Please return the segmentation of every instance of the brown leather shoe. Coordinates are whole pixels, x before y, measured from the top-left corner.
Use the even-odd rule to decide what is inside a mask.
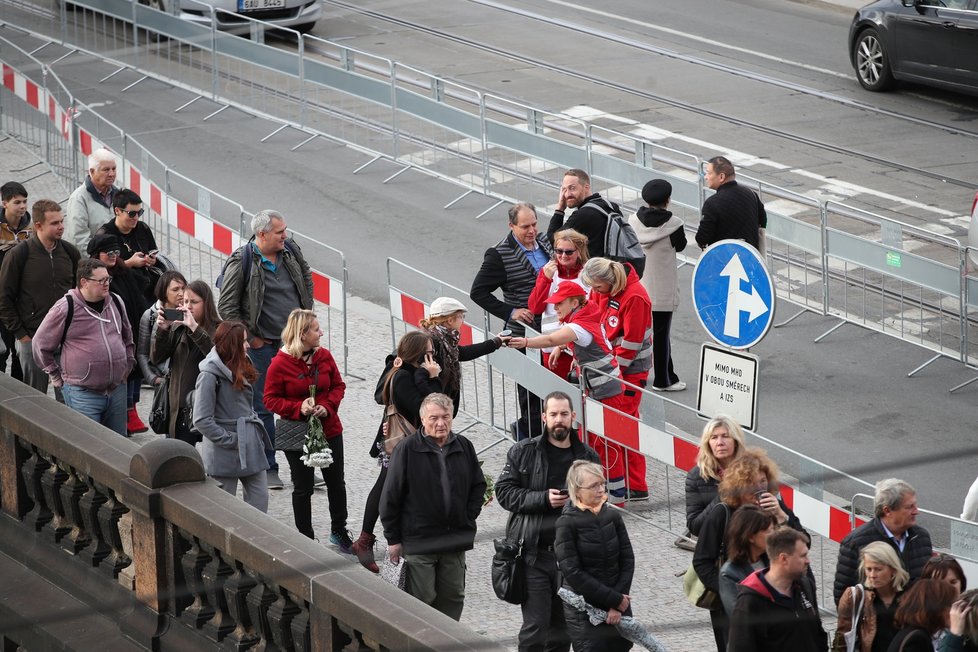
[[[361,532],[360,537],[351,545],[351,551],[358,559],[363,566],[374,573],[379,573],[379,568],[375,560],[373,549],[376,539],[372,533],[365,532]]]

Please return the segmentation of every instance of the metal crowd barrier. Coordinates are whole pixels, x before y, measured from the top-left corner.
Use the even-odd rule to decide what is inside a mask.
[[[696,156],[663,147],[641,134],[627,134],[594,125],[583,119],[554,113],[465,86],[375,55],[307,35],[294,34],[298,47],[294,52],[266,45],[264,35],[273,26],[246,18],[250,40],[178,19],[128,0],[79,0],[71,14],[63,7],[54,20],[44,20],[33,3],[19,0],[9,12],[25,28],[52,36],[82,51],[108,53],[134,81],[127,88],[143,82],[150,75],[195,92],[215,107],[208,118],[232,105],[281,122],[265,139],[298,130],[297,148],[320,136],[358,148],[373,156],[367,165],[383,157],[402,166],[398,174],[412,168],[457,183],[464,191],[449,207],[475,191],[496,200],[482,215],[504,202],[519,199],[546,205],[553,201],[563,168],[580,166],[595,175],[595,189],[621,201],[626,210],[634,209],[640,187],[653,174],[672,181],[674,205],[687,222],[708,194],[698,174],[703,163]],[[847,205],[804,197],[773,184],[738,175],[759,190],[769,209],[769,265],[775,273],[778,296],[810,311],[876,330],[923,347],[935,356],[909,373],[913,375],[938,357],[954,358],[975,369],[978,365],[968,314],[968,280],[954,284],[950,276],[967,277],[962,242],[930,231],[901,225],[896,217],[867,214]],[[898,243],[912,233],[913,247]],[[214,18],[222,11],[208,8]]]
[[[250,214],[238,203],[171,169],[128,134],[89,108],[83,110],[49,67],[6,38],[0,37],[0,61],[3,67],[3,86],[0,92],[0,111],[4,131],[32,149],[43,161],[50,152],[50,169],[66,189],[74,189],[87,175],[87,157],[96,149],[107,148],[119,156],[118,184],[131,188],[143,199],[147,213],[146,220],[153,230],[163,253],[191,278],[200,277],[212,284],[222,269],[225,259],[250,237]],[[325,308],[322,326],[327,336],[327,346],[343,364],[344,373],[349,374],[347,302],[348,272],[344,253],[306,234],[292,232],[313,269],[314,300]],[[316,266],[328,266],[330,273],[319,271]]]

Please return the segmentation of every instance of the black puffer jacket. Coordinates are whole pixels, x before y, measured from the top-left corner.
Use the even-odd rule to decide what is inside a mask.
[[[523,555],[527,564],[535,563],[539,538],[545,514],[550,513],[548,478],[549,466],[545,445],[545,434],[513,444],[507,455],[506,462],[495,485],[495,497],[500,506],[511,513],[507,525],[507,537],[513,541],[518,540],[522,531],[524,540]],[[580,441],[576,434],[572,433],[570,439],[574,459],[600,463],[598,454],[590,447]]]
[[[833,592],[836,606],[846,588],[857,583],[858,579],[859,552],[868,544],[877,541],[884,541],[892,546],[908,572],[911,580],[919,579],[924,566],[933,554],[931,539],[929,533],[923,527],[913,526],[907,531],[908,539],[901,554],[895,543],[887,536],[879,519],[875,518],[850,532],[841,542],[838,557]]]
[[[598,514],[577,508],[569,501],[557,523],[555,554],[566,586],[584,597],[588,603],[605,610],[618,607],[624,595],[630,593],[634,570],[634,554],[620,513],[605,502]]]
[[[718,493],[718,481],[710,478],[704,479],[698,466],[694,466],[687,474],[685,482],[686,520],[687,527],[694,536],[699,536],[703,522],[710,507],[719,502]]]

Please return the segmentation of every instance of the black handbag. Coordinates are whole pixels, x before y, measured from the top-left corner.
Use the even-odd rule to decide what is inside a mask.
[[[275,450],[282,451],[302,451],[307,438],[309,425],[308,419],[302,420],[279,419],[275,425]]]
[[[150,413],[149,424],[153,431],[158,434],[167,434],[170,416],[169,388],[170,378],[170,372],[163,376],[162,380],[154,389],[154,396]]]
[[[519,542],[514,542],[506,538],[493,540],[496,551],[492,559],[491,574],[491,580],[494,592],[499,599],[512,604],[522,604],[526,598],[526,590],[525,569],[522,555],[523,539],[525,520],[521,530]]]

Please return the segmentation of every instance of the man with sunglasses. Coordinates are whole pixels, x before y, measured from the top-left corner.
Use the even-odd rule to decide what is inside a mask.
[[[157,261],[156,256],[158,249],[154,234],[148,225],[140,219],[145,213],[140,196],[130,189],[120,189],[115,194],[112,203],[114,218],[99,228],[97,234],[116,235],[120,244],[120,261],[132,271],[136,272],[145,285],[144,291],[149,299],[153,299],[149,268],[154,266]]]
[[[78,263],[78,285],[55,303],[42,322],[33,339],[34,358],[49,376],[53,385],[62,388],[65,405],[126,437],[126,378],[135,365],[135,351],[131,326],[121,299],[110,291],[111,277],[105,263],[93,258],[85,258]],[[61,353],[59,359],[54,354],[60,347]]]

